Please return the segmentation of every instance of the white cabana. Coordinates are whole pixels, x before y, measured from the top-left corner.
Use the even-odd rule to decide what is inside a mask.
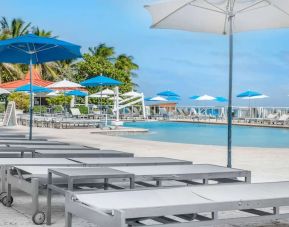
[[[95,93],[90,95],[87,97],[92,98],[107,98],[110,96],[106,95],[102,95],[97,93]]]

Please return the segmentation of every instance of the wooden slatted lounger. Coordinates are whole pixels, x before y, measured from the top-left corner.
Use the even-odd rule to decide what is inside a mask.
[[[65,213],[65,227],[72,227],[72,215],[82,218],[94,224],[99,227],[156,226],[181,227],[204,226],[214,226],[224,224],[240,224],[266,222],[289,218],[288,209],[280,212],[283,206],[289,206],[289,182],[278,182],[274,183],[244,184],[217,185],[190,187],[168,188],[132,191],[122,191],[106,193],[85,193],[73,194],[70,192],[66,192]],[[228,215],[223,215],[225,211]]]

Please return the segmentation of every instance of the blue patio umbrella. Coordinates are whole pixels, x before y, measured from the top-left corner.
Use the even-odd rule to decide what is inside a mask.
[[[178,96],[169,96],[165,98],[169,101],[179,101],[181,98]]]
[[[220,102],[228,102],[228,99],[224,97],[219,96],[217,97],[216,97],[215,101]]]
[[[82,86],[89,87],[107,86],[118,86],[122,84],[123,83],[119,81],[102,75],[100,75],[86,80],[80,83]],[[102,92],[101,90],[101,94],[100,107],[102,113]]]
[[[31,86],[31,84],[27,84],[22,86],[21,86],[15,89],[16,92],[31,92],[32,90],[32,93],[49,93],[54,91],[48,88],[34,85]]]
[[[80,83],[83,86],[89,87],[106,86],[118,86],[122,84],[120,81],[104,76],[100,75],[95,77],[94,77],[90,79],[84,81]]]
[[[31,34],[21,36],[14,38],[0,41],[0,62],[5,63],[12,63],[29,64],[30,68],[30,120],[29,139],[32,140],[32,128],[33,112],[32,87],[33,83],[32,72],[32,65],[37,64],[54,61],[58,61],[62,60],[73,59],[81,57],[80,46],[67,42],[59,40],[52,38],[42,37]]]
[[[88,95],[88,94],[79,90],[74,90],[70,91],[64,94],[67,96],[73,96],[84,97]]]
[[[157,95],[161,96],[172,97],[180,97],[178,94],[169,90],[165,91],[164,91],[157,94]]]
[[[263,95],[260,93],[255,91],[251,91],[250,90],[243,92],[236,96],[240,98],[251,97]]]

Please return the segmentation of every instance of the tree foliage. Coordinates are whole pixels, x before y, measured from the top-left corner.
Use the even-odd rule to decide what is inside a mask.
[[[21,92],[13,92],[15,93],[11,93],[8,98],[9,101],[14,101],[17,109],[24,110],[24,111],[28,111],[29,109],[29,94]]]

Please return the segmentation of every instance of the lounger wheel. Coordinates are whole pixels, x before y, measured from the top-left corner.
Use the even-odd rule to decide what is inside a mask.
[[[45,213],[43,212],[38,212],[34,214],[32,218],[34,224],[39,225],[43,224],[45,220]]]
[[[13,203],[13,198],[11,195],[9,200],[8,198],[8,195],[5,195],[2,199],[1,201],[3,205],[7,207],[11,207],[11,206]]]

